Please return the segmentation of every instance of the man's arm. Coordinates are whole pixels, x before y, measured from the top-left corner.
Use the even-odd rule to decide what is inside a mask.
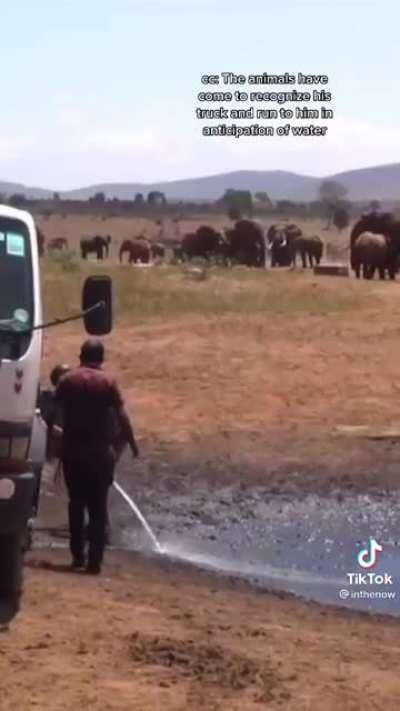
[[[137,457],[139,456],[139,451],[136,440],[134,434],[133,428],[128,414],[122,402],[117,408],[117,415],[121,424],[122,429],[125,437],[129,445],[134,456]]]
[[[113,382],[113,405],[122,430],[123,435],[130,447],[133,455],[137,458],[139,455],[139,449],[134,434],[133,428],[127,411],[126,410],[120,390],[115,381]]]
[[[62,436],[62,428],[60,425],[62,421],[62,394],[61,389],[59,386],[51,394],[51,407],[49,407],[48,417],[46,421],[48,429],[47,434],[47,458],[51,459],[60,456]]]

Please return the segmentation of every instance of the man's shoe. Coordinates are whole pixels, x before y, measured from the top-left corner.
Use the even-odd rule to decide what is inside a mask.
[[[101,566],[97,564],[96,565],[92,564],[88,564],[86,567],[86,573],[93,575],[99,575],[101,572]]]
[[[71,565],[72,570],[77,571],[85,568],[85,563],[84,559],[78,558],[74,558]]]

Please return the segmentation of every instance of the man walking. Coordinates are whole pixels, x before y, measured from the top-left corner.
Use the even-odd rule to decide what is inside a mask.
[[[114,378],[102,370],[104,347],[100,340],[90,339],[83,343],[80,354],[80,366],[70,371],[60,379],[55,397],[62,414],[63,426],[62,456],[64,475],[69,497],[70,547],[73,559],[73,569],[86,568],[87,573],[100,574],[104,552],[107,517],[107,500],[109,488],[112,483],[116,458],[114,446],[115,423],[130,446],[134,458],[139,454],[132,427],[119,389]],[[89,516],[89,551],[87,561],[84,553],[85,533],[85,509]]]

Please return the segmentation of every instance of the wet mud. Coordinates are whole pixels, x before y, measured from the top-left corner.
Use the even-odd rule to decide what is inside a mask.
[[[129,459],[123,458],[117,470],[118,480],[139,506],[160,542],[165,557],[172,561],[198,566],[222,574],[243,577],[256,586],[270,590],[289,592],[307,599],[327,604],[344,606],[375,613],[400,615],[400,549],[398,545],[400,518],[400,492],[351,493],[338,490],[323,496],[312,494],[280,494],[263,487],[248,487],[238,484],[221,487],[175,480],[167,476],[151,481],[132,476]],[[44,478],[41,519],[37,523],[35,546],[65,546],[67,542],[65,495],[55,491],[47,474]],[[113,488],[110,498],[113,547],[149,553],[155,552],[148,536],[121,496]],[[359,566],[358,552],[367,547],[371,536],[382,546],[375,565],[368,570]]]

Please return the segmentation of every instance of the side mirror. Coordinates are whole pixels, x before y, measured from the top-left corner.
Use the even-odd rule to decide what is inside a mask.
[[[82,312],[94,308],[84,316],[84,323],[86,331],[91,335],[99,336],[108,334],[112,331],[113,317],[112,282],[110,277],[105,275],[88,276],[84,284],[82,294]]]

